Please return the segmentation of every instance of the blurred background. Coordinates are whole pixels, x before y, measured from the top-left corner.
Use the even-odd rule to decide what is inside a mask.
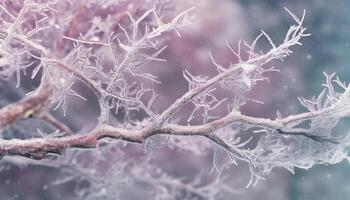
[[[284,116],[304,111],[296,98],[300,96],[308,98],[318,94],[322,89],[321,84],[325,81],[323,72],[332,73],[336,72],[342,80],[350,82],[350,0],[247,0],[184,0],[178,2],[177,9],[196,6],[195,12],[197,21],[192,30],[181,30],[182,38],[172,37],[167,41],[168,48],[161,57],[167,59],[166,66],[162,64],[153,64],[149,66],[164,84],[155,87],[162,94],[158,109],[162,110],[187,89],[186,81],[182,78],[182,70],[187,69],[193,74],[210,75],[215,71],[207,53],[210,51],[218,62],[226,66],[231,62],[236,62],[235,58],[227,47],[225,41],[229,41],[236,46],[240,38],[251,42],[260,32],[262,28],[277,43],[281,42],[293,20],[284,9],[285,6],[299,17],[306,10],[305,25],[312,36],[302,40],[303,45],[292,48],[294,53],[282,62],[272,63],[282,71],[269,74],[270,83],[265,82],[257,86],[249,95],[253,98],[264,102],[264,104],[250,104],[244,107],[242,112],[257,117],[275,117],[276,110],[280,110]],[[234,166],[224,172],[230,178],[226,184],[232,191],[219,199],[232,199],[251,200],[255,199],[276,200],[350,200],[350,165],[345,161],[335,165],[318,165],[308,170],[295,169],[295,175],[283,169],[276,169],[255,187],[245,188],[249,175],[244,164],[237,167]],[[75,185],[74,181],[63,184],[51,184],[61,175],[59,169],[42,166],[30,165],[12,165],[8,163],[1,165],[0,176],[0,199],[12,200],[17,199],[29,200],[70,199],[79,199],[75,193]],[[165,146],[151,155],[157,159],[154,163],[173,177],[191,179],[200,173],[213,179],[209,174],[212,155],[212,151],[205,155],[197,155],[188,149],[174,149]],[[0,106],[19,99],[30,86],[22,86],[22,91],[15,88],[15,82],[7,81],[0,81]],[[80,106],[70,109],[68,115],[71,119],[63,119],[73,130],[79,130],[85,122],[78,117],[86,107]],[[110,199],[143,199],[147,188],[141,186],[136,193]],[[335,131],[348,132],[350,123],[344,120]],[[130,150],[129,156],[137,160],[144,155],[141,150]],[[260,48],[264,50],[269,48],[268,44],[260,44]],[[82,93],[89,94],[84,88],[80,88]],[[21,131],[14,128],[10,130],[14,133]],[[61,116],[60,112],[55,112],[55,116]],[[125,193],[135,189],[127,188]],[[187,199],[181,196],[175,199]],[[95,112],[91,110],[83,112]],[[28,124],[34,123],[29,120]]]
[[[348,82],[350,77],[349,58],[350,49],[349,45],[350,39],[350,18],[348,10],[350,7],[350,1],[346,0],[327,1],[319,0],[301,1],[303,0],[289,1],[278,0],[266,1],[240,1],[244,15],[251,28],[257,28],[252,31],[258,31],[262,28],[278,38],[289,23],[284,16],[286,16],[283,6],[299,14],[303,9],[306,9],[306,26],[312,35],[311,37],[305,39],[302,46],[295,49],[294,54],[290,57],[284,63],[280,64],[281,68],[282,85],[286,84],[288,87],[281,87],[277,90],[285,90],[284,94],[278,95],[283,102],[287,102],[291,107],[288,113],[299,112],[300,110],[295,96],[311,97],[319,92],[321,88],[320,86],[324,80],[321,72],[336,73],[342,79]],[[295,174],[287,174],[284,180],[284,189],[276,190],[277,193],[282,193],[279,199],[302,200],[306,200],[321,199],[326,200],[331,199],[344,200],[350,198],[350,184],[349,180],[350,174],[349,162],[344,162],[334,165],[320,165],[312,167],[310,170],[296,170]],[[349,128],[349,120],[344,120],[336,131],[348,132]],[[265,188],[266,192],[275,187],[271,185],[267,183],[261,183],[266,184]],[[284,103],[276,106],[283,111]],[[279,179],[279,175],[274,178]],[[280,187],[278,183],[276,187]]]

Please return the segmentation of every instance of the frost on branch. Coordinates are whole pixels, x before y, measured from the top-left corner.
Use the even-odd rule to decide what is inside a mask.
[[[283,117],[279,111],[275,119],[260,118],[246,115],[242,112],[242,105],[264,102],[247,97],[260,82],[270,82],[266,72],[279,72],[277,68],[268,66],[271,61],[282,61],[290,55],[294,46],[301,45],[302,39],[309,35],[303,25],[305,10],[300,18],[286,9],[295,24],[289,28],[283,41],[277,43],[264,30],[251,42],[239,41],[237,48],[230,42],[226,42],[227,48],[237,61],[223,66],[214,51],[207,54],[216,73],[210,74],[197,74],[188,69],[183,70],[182,77],[187,86],[186,91],[173,102],[162,108],[162,94],[156,86],[164,84],[151,67],[157,64],[167,65],[164,54],[168,54],[166,39],[176,36],[181,38],[185,31],[195,25],[192,15],[196,8],[190,8],[174,13],[173,4],[160,1],[140,5],[121,1],[108,1],[109,9],[93,0],[83,3],[68,1],[43,1],[27,0],[17,4],[1,3],[0,58],[0,76],[17,80],[17,87],[23,87],[23,77],[40,82],[40,86],[26,95],[22,100],[3,107],[0,111],[0,129],[6,129],[19,121],[35,117],[47,123],[50,128],[38,126],[35,138],[24,139],[12,138],[0,140],[0,155],[4,157],[2,164],[9,162],[48,166],[62,170],[62,176],[55,184],[75,182],[75,192],[80,198],[93,199],[123,196],[132,188],[149,187],[151,192],[150,198],[155,196],[159,199],[188,199],[198,197],[216,199],[221,192],[235,192],[226,185],[225,170],[231,166],[245,163],[251,175],[247,186],[254,185],[278,166],[293,172],[295,167],[307,168],[320,163],[336,163],[348,158],[347,151],[350,142],[347,133],[335,134],[334,130],[339,121],[350,115],[350,87],[333,74],[327,75],[323,90],[318,96],[308,99],[300,97],[299,102],[306,108],[304,113]],[[203,180],[198,176],[189,180],[172,176],[170,170],[163,169],[157,155],[171,149],[175,152],[179,149],[191,152],[197,156],[211,156],[212,169],[201,169],[216,176]],[[81,127],[71,125],[72,129],[62,122],[74,120],[73,114],[86,125]],[[80,105],[93,110],[93,120],[86,120]],[[270,49],[264,53],[258,47],[262,39],[270,45]],[[64,115],[60,120],[51,115],[52,111]],[[22,160],[13,156],[22,156],[42,161]],[[88,11],[95,6],[96,10],[91,16]],[[136,145],[130,143],[142,143],[144,150]],[[80,148],[93,149],[81,152]],[[145,151],[148,155],[139,158]],[[57,158],[51,154],[63,156]]]
[[[328,163],[333,164],[337,163],[345,159],[349,159],[347,152],[349,141],[349,137],[347,133],[337,134],[333,132],[339,121],[345,116],[349,116],[349,85],[340,81],[338,77],[334,79],[335,74],[329,75],[325,74],[326,78],[326,84],[322,85],[326,88],[316,97],[312,97],[311,99],[299,98],[302,105],[311,113],[309,117],[303,117],[286,125],[281,129],[270,130],[264,129],[268,133],[262,137],[255,148],[252,152],[255,157],[251,170],[258,180],[262,176],[269,173],[275,167],[282,167],[294,173],[294,167],[307,169],[316,164]],[[335,89],[335,85],[339,88],[339,92]],[[276,119],[283,121],[283,119]]]

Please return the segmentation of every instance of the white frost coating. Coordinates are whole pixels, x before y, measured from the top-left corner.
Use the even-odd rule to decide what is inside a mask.
[[[278,110],[276,119],[259,118],[243,115],[240,111],[242,106],[249,102],[263,103],[256,99],[247,98],[250,91],[262,81],[268,81],[265,72],[279,72],[277,68],[265,66],[272,60],[283,60],[292,53],[291,47],[301,44],[301,39],[309,35],[303,25],[305,11],[300,19],[286,8],[295,22],[288,30],[282,43],[275,42],[264,30],[251,43],[240,41],[236,49],[227,41],[227,47],[238,59],[237,63],[232,63],[227,66],[219,65],[215,53],[209,53],[209,57],[216,70],[215,74],[211,76],[196,74],[187,69],[183,71],[183,77],[188,85],[188,91],[163,110],[158,109],[157,104],[159,95],[151,84],[162,84],[158,79],[157,75],[144,71],[142,67],[148,62],[165,62],[161,55],[167,47],[162,43],[166,33],[172,31],[181,37],[181,28],[188,28],[193,25],[188,16],[195,8],[188,9],[167,20],[158,13],[165,10],[162,0],[159,5],[145,6],[134,11],[135,4],[130,4],[124,14],[124,20],[117,21],[118,16],[102,18],[98,16],[91,18],[91,26],[78,36],[64,35],[69,32],[63,30],[56,42],[68,43],[67,47],[57,47],[39,40],[42,37],[47,37],[46,30],[68,27],[69,16],[62,20],[55,15],[55,9],[73,7],[75,2],[63,1],[49,1],[45,3],[41,1],[26,0],[18,12],[7,9],[5,4],[0,4],[0,8],[7,17],[2,17],[7,23],[0,24],[0,76],[7,77],[22,72],[29,67],[33,67],[31,78],[42,76],[42,82],[53,87],[53,95],[50,95],[51,109],[57,110],[61,107],[65,116],[70,108],[68,97],[73,96],[85,101],[89,100],[74,88],[76,82],[84,84],[91,89],[99,103],[98,125],[93,131],[70,136],[64,135],[48,137],[41,133],[41,138],[22,140],[15,139],[9,140],[0,139],[0,150],[4,155],[11,154],[41,159],[48,153],[61,154],[70,147],[97,148],[93,151],[68,150],[61,159],[23,162],[29,164],[39,164],[62,169],[62,178],[54,183],[60,184],[75,180],[79,186],[85,180],[91,184],[88,188],[77,188],[76,193],[83,199],[94,199],[120,195],[126,185],[130,188],[138,184],[145,184],[151,188],[154,195],[160,199],[168,199],[177,195],[190,194],[215,199],[221,190],[228,190],[224,184],[213,185],[215,181],[200,185],[195,180],[191,182],[172,177],[153,164],[152,156],[159,146],[187,150],[197,155],[205,154],[215,148],[211,170],[220,179],[225,169],[232,165],[248,164],[251,175],[247,186],[255,185],[262,180],[276,167],[282,167],[294,173],[294,167],[307,169],[316,164],[325,163],[333,164],[349,158],[347,153],[350,143],[350,134],[334,135],[333,130],[341,119],[350,115],[350,86],[334,75],[325,74],[326,80],[321,94],[310,99],[299,97],[300,102],[308,112],[284,117]],[[144,143],[145,151],[151,155],[138,162],[127,157],[123,151],[128,142]],[[109,1],[102,5],[96,1],[89,0],[86,7],[99,6],[104,9],[107,4],[113,6],[118,5],[121,1]],[[262,52],[255,48],[261,39],[267,40],[271,47],[270,51]],[[24,17],[29,13],[42,17],[33,23]],[[123,145],[116,144],[107,139],[101,142],[102,138],[109,138],[123,140]],[[110,116],[112,112],[125,118],[116,124],[115,118]],[[9,157],[3,160],[23,164],[21,160]],[[6,116],[0,116],[1,126],[12,125],[6,123]],[[34,113],[29,109],[24,115],[32,114],[39,118],[42,113]],[[107,52],[110,60],[103,60],[102,54]],[[224,91],[225,97],[216,95],[218,91]],[[176,123],[177,118],[181,118],[186,124]],[[143,120],[135,119],[135,115],[142,116]],[[100,163],[105,163],[106,168],[101,169]],[[251,135],[242,138],[243,132]],[[0,111],[6,114],[6,107]],[[182,116],[180,111],[185,111],[186,115]],[[225,110],[218,114],[219,109]],[[190,109],[184,108],[188,104]]]

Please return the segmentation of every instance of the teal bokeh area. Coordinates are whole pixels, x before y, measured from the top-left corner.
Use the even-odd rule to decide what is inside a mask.
[[[239,2],[246,11],[246,17],[258,24],[267,24],[269,32],[273,37],[277,37],[283,34],[286,27],[288,27],[289,22],[285,20],[283,6],[300,14],[302,9],[306,9],[306,15],[305,24],[312,36],[306,39],[303,44],[287,62],[301,70],[301,80],[303,84],[303,89],[298,91],[298,96],[310,97],[320,91],[322,82],[324,81],[322,73],[324,71],[328,73],[336,73],[343,81],[350,82],[350,0],[312,0],[308,1],[300,0],[274,0],[264,1],[252,0],[248,1],[242,0]],[[350,199],[350,166],[347,160],[334,165],[317,165],[308,170],[296,169],[294,175],[292,174],[288,177],[287,190],[287,198],[290,200],[345,200]],[[267,16],[272,15],[283,18],[283,20],[275,20],[281,23],[272,23],[264,22],[264,19],[258,19],[255,13],[258,9]],[[350,119],[346,119],[341,122],[336,130],[337,134],[345,134],[349,133]]]

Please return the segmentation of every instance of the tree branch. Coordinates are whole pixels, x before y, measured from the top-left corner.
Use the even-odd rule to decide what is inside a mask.
[[[60,131],[70,135],[74,134],[72,130],[66,125],[59,121],[53,116],[48,112],[44,112],[44,113],[38,115],[38,117]]]
[[[266,128],[274,130],[279,130],[288,124],[305,120],[318,116],[326,115],[333,112],[336,108],[335,106],[331,106],[317,112],[308,112],[290,116],[282,119],[277,119],[273,120],[269,119],[252,117],[240,114],[239,112],[233,112],[222,118],[203,125],[189,126],[173,125],[169,124],[161,128],[156,127],[152,124],[140,130],[133,130],[121,129],[106,125],[100,126],[96,129],[88,133],[62,137],[58,138],[52,138],[48,137],[44,138],[38,138],[23,140],[16,139],[4,140],[0,140],[0,155],[18,155],[36,159],[43,159],[47,153],[61,154],[65,149],[76,148],[95,148],[100,140],[104,138],[111,138],[136,143],[142,143],[149,137],[160,134],[165,135],[194,136],[202,136],[207,138],[214,142],[226,150],[236,155],[241,159],[246,159],[238,153],[243,149],[238,149],[231,145],[214,133],[217,130],[231,124],[243,124]],[[293,135],[301,135],[297,133]]]
[[[223,80],[229,77],[238,70],[243,70],[243,73],[249,73],[275,59],[282,59],[290,54],[292,52],[289,48],[297,44],[302,44],[299,42],[302,37],[305,37],[311,35],[304,33],[306,28],[302,26],[303,21],[305,14],[305,10],[301,19],[301,20],[296,19],[297,26],[291,26],[287,33],[286,37],[282,44],[277,47],[274,46],[271,50],[264,54],[250,58],[246,61],[240,62],[231,66],[227,69],[221,68],[222,72],[212,78],[205,83],[189,91],[177,100],[171,105],[158,117],[157,122],[157,126],[162,126],[174,113],[180,109],[189,101],[194,97],[209,88]],[[259,35],[254,42],[261,37]],[[213,64],[217,65],[214,60]]]
[[[7,126],[17,121],[18,120],[30,117],[37,114],[43,110],[48,104],[53,91],[51,86],[48,84],[41,84],[38,89],[31,94],[25,97],[19,101],[15,103],[10,104],[0,109],[0,130],[1,130]]]

